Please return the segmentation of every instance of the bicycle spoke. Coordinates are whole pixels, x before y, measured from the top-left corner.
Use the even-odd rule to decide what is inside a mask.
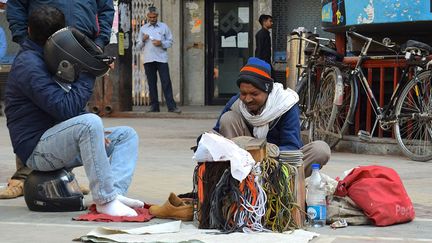
[[[314,103],[313,109],[312,126],[313,140],[322,140],[328,143],[331,147],[335,146],[342,137],[344,132],[348,128],[347,116],[350,109],[349,109],[351,102],[351,90],[350,85],[346,85],[346,88],[344,98],[342,105],[338,106],[333,103],[335,97],[336,77],[336,73],[330,71],[324,78],[321,83],[321,87]]]
[[[416,78],[410,81],[408,85],[403,89],[396,108],[397,123],[395,126],[395,131],[398,142],[403,152],[409,157],[415,160],[424,161],[432,159],[432,124],[431,103],[430,96],[431,92],[430,77],[430,70],[422,73]]]

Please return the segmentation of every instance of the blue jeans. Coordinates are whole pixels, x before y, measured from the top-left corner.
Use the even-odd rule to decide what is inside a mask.
[[[170,79],[169,68],[168,63],[154,62],[144,63],[145,72],[148,80],[150,100],[150,104],[151,108],[155,110],[159,110],[159,106],[157,86],[157,72],[159,72],[159,76],[161,80],[161,84],[168,110],[173,110],[176,108],[176,104],[173,98],[172,84]]]
[[[33,152],[26,163],[27,167],[40,171],[51,171],[63,168],[70,169],[83,165],[90,184],[90,189],[95,203],[102,204],[112,201],[119,195],[124,195],[127,191],[131,181],[137,160],[138,144],[138,136],[134,129],[124,126],[108,128],[104,129],[101,118],[93,114],[85,114],[67,120],[56,125],[45,132],[39,141]],[[106,145],[104,138],[109,139],[110,143]]]

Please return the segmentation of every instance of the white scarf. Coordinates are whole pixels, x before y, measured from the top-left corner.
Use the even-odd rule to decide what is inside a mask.
[[[241,113],[246,120],[253,126],[253,133],[254,137],[259,138],[266,138],[267,134],[269,130],[269,123],[271,122],[285,113],[293,106],[298,102],[299,98],[297,93],[289,88],[284,89],[282,84],[278,83],[274,83],[273,88],[271,92],[268,96],[265,106],[261,113],[257,115],[250,114],[245,104],[241,101],[239,105]]]

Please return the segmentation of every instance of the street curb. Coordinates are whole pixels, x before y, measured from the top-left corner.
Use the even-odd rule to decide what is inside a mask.
[[[183,112],[179,114],[171,112],[144,112],[128,111],[126,112],[118,112],[112,113],[106,116],[107,117],[120,118],[156,118],[177,119],[217,119],[219,115],[219,113],[214,113],[192,112]]]
[[[364,141],[360,140],[357,136],[344,136],[343,140],[338,143],[333,150],[340,152],[347,152],[359,154],[380,155],[393,155],[404,156],[400,149],[395,139],[389,138],[373,138],[368,141]]]

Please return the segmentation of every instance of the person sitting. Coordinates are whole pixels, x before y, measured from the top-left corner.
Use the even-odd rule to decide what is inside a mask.
[[[53,7],[43,6],[31,12],[28,21],[28,38],[22,43],[21,48],[13,63],[7,80],[5,98],[5,111],[10,138],[15,153],[28,168],[38,171],[52,171],[64,168],[68,170],[82,165],[89,180],[90,190],[98,212],[114,216],[137,216],[136,212],[133,207],[143,207],[143,202],[125,197],[136,165],[138,144],[138,136],[134,129],[124,126],[104,128],[101,118],[93,114],[85,113],[84,109],[92,94],[96,76],[90,72],[80,72],[75,80],[67,86],[63,85],[53,73],[49,72],[48,66],[44,56],[44,46],[50,36],[65,26],[65,17],[61,11]]]
[[[306,177],[311,176],[311,167],[312,163],[319,163],[321,167],[327,163],[330,157],[331,151],[327,143],[323,141],[314,141],[303,146],[300,135],[300,122],[299,117],[300,111],[297,103],[299,99],[297,93],[289,88],[284,89],[282,84],[274,82],[271,76],[271,68],[269,64],[258,58],[252,56],[241,70],[237,82],[240,92],[230,99],[222,111],[213,129],[223,136],[230,139],[240,136],[252,136],[256,138],[266,138],[267,142],[277,145],[280,151],[284,151],[301,150],[304,156],[303,159]]]
[[[0,10],[3,2],[6,9],[6,1],[8,11],[5,12],[13,42],[21,45],[28,36],[28,18],[30,13],[41,6],[48,5],[57,8],[65,14],[66,25],[77,29],[91,39],[102,51],[107,44],[108,46],[111,35],[111,29],[115,12],[112,0],[69,1],[65,0],[24,0],[14,1],[0,0]],[[16,170],[8,181],[8,187],[0,191],[0,199],[11,199],[23,196],[23,186],[24,182],[32,170],[25,166],[19,158],[15,155]],[[84,194],[89,194],[89,189],[85,186],[81,185],[81,189]]]

